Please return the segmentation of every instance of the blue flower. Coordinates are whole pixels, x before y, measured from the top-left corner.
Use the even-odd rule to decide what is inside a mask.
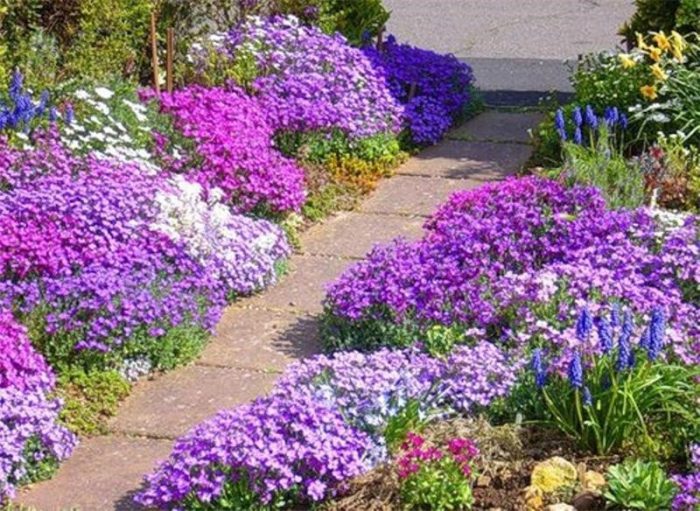
[[[593,109],[590,105],[587,105],[585,110],[586,124],[592,129],[597,129],[599,122],[597,117]]]
[[[572,117],[573,123],[574,121],[575,126],[579,128],[583,126],[583,117],[581,108],[577,106],[573,111]]]
[[[652,311],[651,320],[648,331],[649,331],[649,341],[647,349],[647,352],[649,360],[653,361],[657,359],[660,353],[664,343],[665,327],[665,319],[663,310],[657,307]]]
[[[535,382],[538,388],[543,388],[546,384],[547,376],[542,357],[542,351],[538,348],[533,351],[532,360],[532,368],[534,372],[535,378]]]
[[[576,335],[579,340],[584,341],[588,338],[593,327],[593,322],[591,314],[588,307],[584,307],[581,311],[578,319],[576,325]]]
[[[566,127],[563,109],[558,109],[555,115],[554,121],[556,129],[560,137],[563,141],[567,140]]]
[[[620,315],[621,309],[619,303],[615,303],[612,308],[611,315],[611,327],[616,328],[620,326]]]
[[[612,350],[613,346],[612,330],[610,322],[606,318],[602,317],[598,320],[597,328],[598,336],[602,352],[606,354]]]
[[[620,125],[623,130],[628,128],[629,122],[628,118],[625,114],[621,114],[620,117]]]
[[[610,128],[614,127],[618,123],[619,119],[619,110],[615,107],[607,107],[605,110],[604,117],[606,125]]]
[[[590,390],[587,386],[583,388],[583,401],[584,405],[588,406],[592,406],[593,404],[593,400],[592,395]]]
[[[616,367],[618,371],[623,371],[634,365],[634,359],[630,342],[633,328],[632,317],[630,311],[625,311],[621,334],[618,343],[618,357]]]
[[[583,369],[580,352],[576,352],[573,357],[569,364],[568,373],[568,377],[571,387],[579,389],[583,387]]]
[[[581,128],[577,126],[574,132],[574,142],[579,145],[581,145],[583,141],[583,137]]]

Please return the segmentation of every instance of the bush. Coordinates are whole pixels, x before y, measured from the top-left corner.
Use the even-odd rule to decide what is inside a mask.
[[[58,462],[68,458],[76,443],[76,438],[59,423],[58,416],[63,403],[50,397],[55,385],[55,377],[43,358],[33,350],[25,329],[16,323],[9,312],[0,310],[0,391],[0,428],[3,433],[0,442],[0,505],[14,497],[17,486],[48,477],[53,473]]]
[[[615,509],[657,511],[669,509],[676,490],[674,485],[659,463],[653,462],[632,461],[628,460],[622,464],[612,466],[608,471],[607,476],[608,488],[604,495],[611,508]]]
[[[695,0],[665,0],[661,2],[654,0],[635,0],[636,11],[631,19],[622,26],[619,33],[627,40],[628,45],[636,44],[636,33],[643,33],[663,31],[668,32],[676,30],[684,34],[695,32],[700,32],[700,4]]]
[[[695,301],[685,294],[686,285],[693,286],[692,269],[698,265],[681,252],[694,250],[697,239],[697,218],[689,217],[685,227],[667,236],[648,213],[642,210],[609,212],[598,189],[577,186],[569,189],[557,183],[537,178],[508,180],[455,194],[429,221],[425,239],[415,242],[398,241],[373,249],[366,260],[351,267],[328,289],[323,334],[326,345],[333,349],[375,349],[381,346],[406,346],[421,340],[433,325],[453,326],[465,333],[465,343],[484,335],[512,347],[524,346],[537,339],[559,347],[558,336],[548,329],[572,331],[575,324],[574,303],[590,302],[601,308],[622,301],[637,314],[647,315],[657,306],[667,311],[669,323],[686,332],[674,342],[674,351],[690,363],[695,329],[692,318],[700,312]]]

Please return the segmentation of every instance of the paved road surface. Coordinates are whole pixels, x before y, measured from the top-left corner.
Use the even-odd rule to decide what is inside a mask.
[[[442,52],[451,52],[473,64],[481,89],[493,91],[569,91],[567,60],[575,62],[580,54],[614,47],[619,41],[617,29],[634,11],[632,0],[383,0],[393,12],[388,29],[401,40]]]

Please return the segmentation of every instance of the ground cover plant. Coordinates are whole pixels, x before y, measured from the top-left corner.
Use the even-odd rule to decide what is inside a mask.
[[[663,215],[645,210],[617,211],[609,209],[598,190],[531,177],[511,180],[455,194],[427,223],[425,239],[415,243],[399,242],[375,249],[367,260],[356,264],[331,287],[328,295],[326,341],[335,354],[318,356],[291,366],[264,400],[226,412],[195,429],[177,442],[173,455],[149,476],[137,501],[158,509],[263,508],[325,505],[334,510],[353,503],[375,509],[468,509],[492,498],[476,481],[479,470],[508,487],[509,504],[569,502],[596,482],[594,499],[633,509],[646,488],[663,489],[654,502],[663,507],[676,499],[678,509],[689,509],[696,490],[688,449],[700,432],[700,419],[695,404],[700,394],[698,382],[697,279],[698,224],[694,216],[670,223]],[[313,414],[333,411],[318,445],[330,445],[335,434],[342,435],[334,455],[318,449],[313,476],[302,463],[284,461],[245,424],[261,424],[293,452],[306,452],[310,437],[303,428],[316,421],[276,410],[301,403]],[[508,437],[508,428],[523,428],[526,423],[530,435],[540,433],[535,461],[504,461],[492,439],[477,437],[477,431],[495,431],[502,449],[513,449],[521,433]],[[420,432],[445,429],[455,420],[475,420],[480,413],[492,423],[463,435],[425,436]],[[544,459],[554,453],[594,465],[598,471],[583,477],[570,462]],[[564,467],[573,474],[560,489],[551,487],[550,466]],[[352,473],[329,472],[340,455],[354,459],[342,466]],[[216,450],[215,439],[246,447]],[[653,464],[625,462],[616,469],[616,462],[637,456]],[[559,450],[541,443],[554,437]],[[298,420],[300,429],[288,428]]]

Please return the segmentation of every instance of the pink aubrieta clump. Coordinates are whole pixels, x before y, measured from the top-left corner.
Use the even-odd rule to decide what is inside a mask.
[[[393,95],[404,107],[404,118],[414,142],[418,144],[435,144],[464,110],[471,98],[471,87],[473,83],[473,73],[469,66],[452,55],[444,55],[405,44],[400,44],[391,36],[378,48],[373,45],[368,45],[362,49],[379,73],[383,75]]]
[[[326,301],[328,323],[327,336],[330,346],[345,346],[359,341],[351,325],[362,326],[368,334],[362,341],[368,346],[392,342],[386,332],[402,328],[410,332],[437,324],[458,324],[491,332],[496,338],[512,347],[528,345],[539,333],[551,341],[564,324],[570,331],[563,332],[562,345],[577,337],[574,330],[578,306],[588,303],[594,316],[601,309],[621,301],[636,315],[648,315],[655,307],[666,311],[669,341],[676,355],[689,363],[698,360],[697,347],[699,306],[688,294],[696,283],[697,261],[690,260],[698,248],[698,223],[692,216],[682,228],[659,239],[656,220],[644,210],[609,211],[599,191],[588,187],[566,188],[559,183],[535,177],[510,180],[455,194],[428,222],[425,239],[412,243],[400,241],[372,250],[367,259],[351,268],[331,286]]]
[[[296,17],[276,17],[268,18],[251,18],[231,31],[227,40],[220,52],[233,60],[242,53],[252,55],[257,65],[257,75],[251,86],[269,114],[276,129],[282,131],[303,132],[340,130],[351,138],[362,138],[384,133],[398,133],[402,127],[402,108],[392,96],[382,75],[359,49],[352,47],[341,34],[327,35],[316,27],[303,25]]]
[[[277,502],[308,504],[334,495],[347,480],[368,470],[363,457],[372,443],[367,435],[347,423],[340,413],[308,396],[298,395],[294,400],[273,396],[262,398],[232,410],[219,413],[216,417],[205,422],[177,441],[170,458],[146,479],[146,488],[135,498],[141,505],[164,510],[184,509],[184,502],[205,502],[214,505],[225,490],[243,480],[245,495],[238,494],[242,502],[250,502],[247,496],[260,506]],[[227,497],[229,504],[236,505],[229,490]]]
[[[39,463],[62,461],[70,455],[77,441],[74,435],[59,423],[59,416],[62,406],[60,400],[50,398],[48,393],[53,392],[55,377],[42,357],[33,350],[24,328],[16,323],[9,312],[0,310],[0,505],[15,496],[16,487],[26,481],[29,476],[29,468]]]
[[[173,117],[175,126],[186,137],[194,143],[194,152],[169,166],[179,171],[187,167],[190,179],[202,185],[206,192],[215,187],[223,191],[223,199],[231,206],[233,211],[241,213],[281,214],[299,210],[305,199],[303,172],[293,160],[285,157],[275,149],[273,140],[274,130],[260,101],[234,86],[226,90],[219,88],[209,88],[193,85],[170,94],[162,94],[161,99],[162,110]]]

